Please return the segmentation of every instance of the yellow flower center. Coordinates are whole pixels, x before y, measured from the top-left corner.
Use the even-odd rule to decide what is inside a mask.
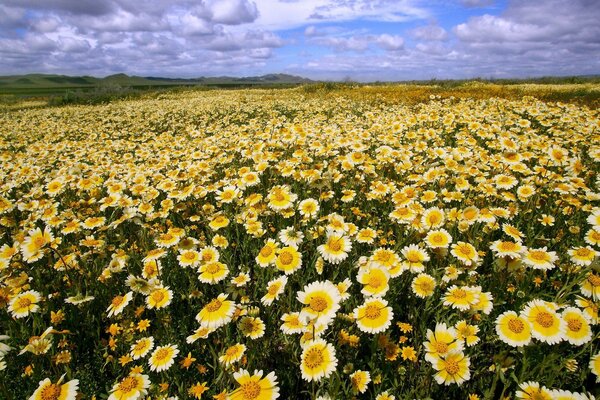
[[[591,256],[592,252],[588,249],[584,247],[576,250],[575,254],[579,257],[583,258],[587,258]]]
[[[438,233],[431,236],[431,241],[436,244],[441,244],[445,242],[445,237],[443,234],[439,233]]]
[[[54,384],[50,384],[42,389],[41,394],[41,399],[44,400],[58,400],[60,396],[61,392],[61,386]]]
[[[381,287],[383,283],[383,279],[379,276],[374,274],[369,276],[368,285],[374,288],[376,288]]]
[[[313,296],[310,300],[309,305],[311,309],[317,312],[321,312],[325,310],[326,309],[328,304],[326,300],[324,298],[317,296]]]
[[[112,304],[113,308],[117,308],[118,307],[122,304],[124,300],[124,296],[118,295],[112,300]]]
[[[365,310],[365,317],[369,319],[375,319],[381,316],[381,312],[378,306],[376,305],[368,305]]]
[[[226,354],[226,356],[230,358],[235,356],[238,352],[238,350],[236,346],[234,346],[227,349]]]
[[[157,362],[159,362],[163,361],[168,358],[170,353],[169,349],[165,348],[161,348],[156,352],[155,357],[154,357]]]
[[[445,367],[446,371],[449,375],[453,375],[457,374],[460,370],[460,366],[459,366],[458,362],[457,362],[453,360],[447,360],[445,364]]]
[[[547,254],[543,251],[537,251],[533,250],[535,251],[530,251],[529,255],[531,259],[535,260],[536,261],[545,261],[547,258]]]
[[[412,252],[408,252],[406,256],[407,260],[412,263],[417,263],[421,261],[421,255],[419,252],[415,251],[410,251]]]
[[[272,295],[273,296],[278,292],[280,288],[280,284],[278,283],[276,283],[272,285],[268,288],[268,294]]]
[[[126,378],[118,385],[118,390],[123,393],[129,393],[134,389],[137,387],[137,381],[135,377],[130,376]]]
[[[255,399],[259,397],[261,391],[261,387],[260,386],[257,382],[253,381],[250,381],[245,383],[241,386],[241,390],[243,395],[243,399]]]
[[[270,256],[273,252],[273,249],[270,247],[272,246],[265,246],[261,249],[260,254],[262,257],[266,257]]]
[[[554,321],[554,320],[553,316],[549,313],[545,311],[540,311],[536,317],[536,322],[540,324],[543,328],[548,328],[553,325]]]
[[[206,266],[206,272],[208,272],[210,274],[215,274],[219,272],[220,270],[220,266],[216,263],[212,263]]]
[[[161,290],[153,292],[151,296],[154,302],[158,303],[162,301],[165,297],[165,293]]]
[[[280,263],[284,265],[288,265],[291,264],[294,258],[293,255],[288,252],[284,252],[279,255],[279,259]]]
[[[328,246],[330,250],[336,252],[340,251],[342,247],[341,244],[341,238],[335,239],[333,238],[328,241]]]
[[[281,191],[277,191],[273,196],[274,200],[277,202],[283,202],[285,200],[285,196]]]
[[[501,242],[499,245],[499,249],[504,252],[515,251],[517,248],[516,244],[512,242]]]
[[[461,245],[457,247],[457,252],[463,256],[469,259],[472,254],[471,248],[467,245]]]
[[[435,344],[435,348],[436,352],[441,353],[446,353],[448,350],[448,346],[446,343],[440,342],[436,342]]]
[[[141,340],[143,341],[137,343],[135,346],[134,351],[139,352],[143,351],[146,347],[147,342],[145,340]]]
[[[19,299],[18,300],[17,302],[18,308],[23,309],[29,308],[29,307],[32,303],[31,299],[24,297],[23,297]]]
[[[457,289],[452,292],[452,296],[457,299],[465,299],[467,294],[465,290],[461,289]]]
[[[217,299],[213,299],[210,303],[206,305],[206,310],[209,312],[214,312],[220,309],[222,305],[222,303],[221,301]]]
[[[213,259],[213,255],[209,252],[204,252],[202,256],[202,261],[205,262],[211,261]],[[189,258],[193,258],[195,256],[194,253],[189,253],[192,257]]]
[[[46,241],[43,236],[39,236],[34,238],[33,242],[35,245],[36,246],[40,248],[44,246],[46,242]]]
[[[568,326],[569,330],[576,332],[580,331],[583,325],[581,321],[577,319],[569,319],[568,322]]]
[[[309,369],[314,369],[318,367],[323,363],[324,359],[322,352],[322,351],[316,348],[312,348],[307,351],[304,363]]]
[[[521,320],[514,318],[515,319],[510,319],[508,322],[508,327],[510,331],[516,333],[520,333],[524,330],[525,326],[523,322]]]
[[[600,276],[599,276],[592,273],[590,274],[589,274],[587,279],[590,284],[595,287],[600,286]]]

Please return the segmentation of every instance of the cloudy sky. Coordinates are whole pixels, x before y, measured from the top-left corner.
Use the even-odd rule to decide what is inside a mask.
[[[529,77],[547,75],[600,74],[600,0],[220,0],[0,0],[0,74],[45,73],[104,76],[120,72],[145,76],[188,77],[227,75],[246,76],[283,72],[318,79],[390,80],[486,77]]]

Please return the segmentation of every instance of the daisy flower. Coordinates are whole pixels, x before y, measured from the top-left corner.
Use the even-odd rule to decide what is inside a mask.
[[[229,268],[224,264],[218,261],[214,261],[206,264],[201,265],[198,269],[199,274],[198,279],[204,283],[215,284],[225,279],[229,274]]]
[[[315,218],[318,214],[320,208],[317,200],[310,198],[301,201],[298,206],[299,214],[306,218]]]
[[[451,246],[451,254],[464,264],[468,266],[475,264],[479,261],[479,256],[474,246],[468,243],[464,242],[458,242]]]
[[[303,291],[297,292],[297,300],[305,306],[300,313],[300,317],[304,319],[317,319],[321,324],[326,324],[334,318],[336,313],[340,306],[341,297],[335,285],[329,281],[315,281],[305,286]]]
[[[158,372],[168,370],[174,363],[175,357],[179,354],[178,345],[166,345],[164,346],[160,346],[155,349],[151,355],[148,361],[151,371],[155,371]]]
[[[502,341],[514,347],[524,346],[529,344],[531,341],[531,326],[528,320],[524,317],[520,316],[513,311],[507,311],[496,318],[496,332]]]
[[[437,207],[433,207],[426,210],[423,214],[421,218],[421,226],[429,230],[441,227],[445,221],[445,216],[444,211]]]
[[[276,300],[277,300],[284,290],[288,280],[287,276],[283,275],[268,282],[267,285],[267,293],[261,298],[261,302],[265,305],[269,306]]]
[[[258,265],[262,267],[266,267],[270,265],[275,263],[275,261],[277,254],[278,247],[275,241],[271,239],[269,239],[259,252],[255,259]]]
[[[437,230],[430,230],[425,238],[425,243],[429,248],[436,249],[446,249],[452,242],[452,238],[450,234],[444,229]]]
[[[52,233],[47,226],[42,232],[40,228],[29,231],[29,235],[26,237],[21,245],[21,252],[24,260],[28,263],[32,263],[40,259],[44,256],[44,247],[50,244],[54,239]]]
[[[10,312],[13,317],[17,319],[26,317],[33,313],[38,312],[39,308],[38,304],[41,300],[41,296],[39,292],[33,290],[29,290],[20,293],[10,300],[8,307],[8,311]]]
[[[265,330],[265,325],[261,318],[255,317],[245,316],[240,320],[239,324],[239,328],[241,332],[245,337],[249,337],[251,339],[256,339],[264,336]]]
[[[129,303],[132,299],[133,295],[133,292],[129,291],[124,296],[118,295],[112,299],[110,306],[107,309],[108,317],[115,316],[121,313],[124,309]]]
[[[235,345],[228,347],[224,354],[219,357],[219,361],[226,366],[229,366],[241,359],[247,349],[245,345],[237,343]]]
[[[470,373],[469,368],[471,360],[460,351],[452,351],[444,356],[441,356],[432,362],[434,368],[437,372],[434,376],[437,383],[447,385],[454,383],[460,386],[464,382],[470,379]]]
[[[319,381],[324,378],[328,378],[335,370],[337,365],[337,361],[335,348],[331,344],[326,342],[322,339],[316,339],[305,343],[302,350],[300,367],[303,380],[310,381]]]
[[[279,232],[278,238],[284,245],[289,246],[296,248],[301,244],[304,238],[304,234],[300,231],[296,231],[293,227],[288,227]]]
[[[555,344],[564,339],[566,328],[566,323],[556,312],[556,306],[552,303],[536,299],[529,302],[524,309],[522,314],[529,322],[531,326],[531,332],[533,337],[549,344]]]
[[[370,373],[367,371],[358,370],[351,374],[350,377],[353,391],[356,393],[364,393],[367,389],[368,385],[371,381]]]
[[[547,251],[547,247],[543,247],[538,249],[528,249],[524,255],[523,260],[522,258],[523,263],[535,269],[544,270],[549,270],[555,267],[555,263],[558,259],[556,253],[551,251]]]
[[[244,272],[240,272],[239,274],[231,279],[231,283],[235,286],[238,287],[242,287],[246,285],[247,283],[251,281],[250,275],[249,274]]]
[[[352,249],[352,244],[349,238],[343,235],[330,230],[327,234],[327,239],[326,243],[321,245],[317,248],[321,256],[327,261],[333,264],[338,264],[348,257],[348,252]]]
[[[185,267],[192,267],[194,268],[198,266],[201,260],[200,254],[198,251],[191,249],[187,250],[181,251],[177,258],[180,266]]]
[[[400,258],[395,252],[389,249],[381,248],[377,248],[373,253],[369,259],[371,262],[373,264],[387,269],[391,277],[395,277],[399,275],[402,271],[402,266]]]
[[[158,287],[153,290],[150,293],[146,298],[146,303],[149,309],[161,309],[166,307],[170,304],[173,297],[173,292],[167,287]]]
[[[230,393],[228,399],[233,400],[276,400],[279,396],[279,388],[277,385],[277,377],[273,371],[263,378],[263,371],[255,371],[252,376],[247,370],[241,369],[233,374],[234,378],[240,386],[239,388]]]
[[[544,386],[540,387],[539,383],[529,381],[531,382],[524,382],[519,385],[520,390],[515,393],[516,399],[531,400],[553,400],[552,393]]]
[[[377,235],[376,231],[370,228],[364,228],[357,232],[356,239],[357,242],[360,243],[372,244],[377,236]]]
[[[296,312],[292,313],[286,313],[282,315],[281,320],[284,322],[281,326],[281,330],[286,334],[293,334],[302,333],[306,326],[304,322],[300,318],[300,313]]]
[[[283,185],[279,185],[272,188],[266,198],[269,200],[268,207],[276,211],[280,211],[285,210],[289,208],[293,205],[293,202],[297,199],[297,195],[293,194],[288,186]]]
[[[426,351],[425,359],[433,364],[438,359],[449,354],[450,352],[463,350],[463,342],[457,339],[457,334],[456,329],[447,327],[445,323],[437,323],[435,329],[435,331],[427,330],[427,341],[423,343]]]
[[[130,374],[118,383],[114,385],[111,394],[107,400],[137,400],[147,395],[147,390],[150,385],[150,381],[148,375],[136,374]]]
[[[585,280],[580,283],[580,287],[581,293],[585,296],[590,297],[595,300],[600,300],[600,275],[593,272],[590,272],[587,276]]]
[[[364,304],[354,309],[353,313],[357,326],[361,331],[374,334],[385,331],[391,324],[393,317],[393,312],[391,307],[388,307],[388,303],[387,300],[376,298],[366,300]]]
[[[580,266],[589,266],[600,253],[588,246],[584,247],[577,247],[568,250],[568,253],[571,258],[572,262]]]
[[[447,290],[443,297],[444,302],[443,303],[444,305],[448,305],[454,308],[464,311],[468,310],[470,307],[478,301],[479,295],[476,290],[471,287],[466,286],[458,287],[454,285],[447,289]]]
[[[430,258],[426,251],[420,248],[417,244],[412,244],[405,247],[400,251],[406,260],[402,262],[402,267],[412,272],[418,273],[423,272],[425,268],[423,263],[429,261]]]
[[[388,270],[384,267],[369,263],[366,267],[359,269],[356,280],[363,285],[361,293],[366,296],[384,296],[387,292],[389,288],[389,284],[388,284],[390,277]]]
[[[430,275],[422,273],[413,278],[411,285],[412,290],[415,295],[421,298],[425,298],[433,295],[436,286],[436,282],[434,278]]]
[[[225,325],[231,321],[236,307],[234,302],[227,299],[228,295],[224,294],[219,294],[217,298],[214,299],[204,306],[200,312],[196,316],[196,320],[204,327],[212,329],[215,329]]]
[[[131,345],[130,352],[131,357],[135,360],[137,360],[144,357],[151,351],[154,346],[154,337],[144,337],[137,340],[135,344]]]
[[[467,347],[473,346],[473,345],[477,344],[480,340],[477,334],[479,331],[479,327],[472,325],[468,324],[465,320],[461,320],[455,324],[455,328],[457,333],[458,339],[464,341]]]
[[[596,375],[596,382],[600,382],[600,351],[590,358],[589,367],[591,371],[592,374]]]
[[[227,217],[221,214],[216,216],[215,216],[208,225],[213,231],[217,231],[222,228],[226,227],[229,225],[230,221]]]
[[[565,339],[568,342],[573,345],[580,346],[588,342],[592,339],[592,330],[587,316],[580,310],[574,307],[566,307],[561,314],[563,320],[566,322]]]
[[[302,264],[302,257],[300,253],[295,247],[289,246],[288,247],[284,247],[278,250],[277,258],[275,260],[275,265],[277,269],[283,272],[287,275],[291,274],[301,268]]]
[[[39,386],[28,400],[74,400],[77,398],[79,381],[75,379],[61,385],[62,377],[55,385],[47,378],[39,382]]]
[[[491,243],[490,249],[494,252],[497,257],[505,258],[520,259],[522,255],[527,249],[522,245],[518,242],[515,242],[499,240]]]

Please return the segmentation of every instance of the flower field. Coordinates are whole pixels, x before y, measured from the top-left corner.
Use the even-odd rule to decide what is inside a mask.
[[[323,399],[588,399],[600,395],[600,328],[600,115],[597,109],[575,104],[543,101],[533,97],[481,98],[438,96],[419,102],[402,101],[368,88],[326,93],[299,89],[186,91],[102,105],[14,110],[0,115],[0,398],[46,400],[101,399]]]

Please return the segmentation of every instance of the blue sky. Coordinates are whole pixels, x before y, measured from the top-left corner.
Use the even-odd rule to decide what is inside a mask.
[[[316,79],[371,81],[489,77],[529,77],[550,75],[600,74],[600,1],[592,0],[314,0],[3,0],[0,4],[0,74],[45,73],[104,76],[121,72],[133,75],[176,77],[216,76],[220,75],[247,76],[271,73],[290,73]]]

